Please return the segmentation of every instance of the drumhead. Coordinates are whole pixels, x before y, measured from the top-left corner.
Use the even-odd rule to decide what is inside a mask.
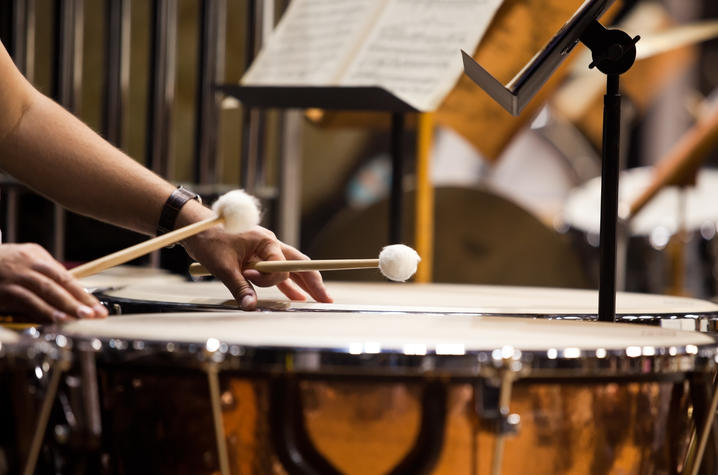
[[[718,200],[718,170],[704,169],[698,173],[696,187],[687,187],[683,193],[676,187],[666,187],[638,214],[630,222],[631,235],[642,236],[649,236],[654,230],[662,228],[671,235],[677,232],[680,217],[681,193],[685,198],[685,225],[688,230],[700,230],[706,226],[712,230],[711,235],[715,233],[718,213],[714,205]],[[600,177],[596,177],[570,193],[564,208],[564,222],[571,227],[587,233],[598,234],[600,229]],[[652,179],[653,168],[643,167],[624,171],[620,177],[619,203],[626,207],[648,187]]]
[[[465,376],[509,364],[527,371],[580,369],[591,374],[643,373],[680,372],[713,366],[715,357],[715,341],[707,335],[645,326],[608,323],[544,320],[504,317],[480,317],[464,315],[394,314],[318,312],[275,313],[177,313],[136,315],[98,320],[81,320],[64,325],[59,336],[72,340],[81,347],[98,351],[106,358],[138,363],[139,355],[151,357],[173,355],[191,361],[212,361],[239,369],[253,370],[279,366],[284,370],[318,372],[340,369],[363,373],[388,370],[392,373],[440,373],[448,375]]]
[[[596,318],[598,293],[591,290],[455,284],[415,284],[326,282],[327,287],[335,302],[330,304],[312,302],[290,302],[277,288],[257,288],[260,309],[268,310],[311,311],[433,313],[450,314],[460,313],[486,315],[504,315],[586,319]],[[149,302],[157,304],[158,313],[163,305],[171,309],[198,310],[209,308],[222,309],[237,309],[237,304],[224,284],[212,282],[149,283],[141,286],[131,285],[105,292],[99,296],[127,302]],[[718,305],[708,301],[683,297],[618,292],[615,312],[619,317],[629,320],[649,321],[653,319],[669,320],[692,319],[715,319],[718,314]]]
[[[80,284],[84,287],[90,289],[97,289],[114,288],[129,285],[142,285],[152,283],[165,283],[174,282],[176,283],[185,281],[184,277],[177,274],[173,274],[166,270],[156,268],[126,265],[116,266],[91,276],[85,277],[79,280]]]
[[[16,332],[0,327],[0,345],[10,344],[14,344],[20,342],[20,336]]]

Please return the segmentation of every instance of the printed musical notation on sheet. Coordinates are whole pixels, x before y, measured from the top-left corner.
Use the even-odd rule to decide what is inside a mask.
[[[349,85],[374,84],[383,87],[411,104],[418,105],[421,110],[434,110],[455,83],[463,70],[460,53],[461,49],[473,51],[486,30],[496,10],[501,2],[496,0],[469,1],[465,0],[395,0],[388,5],[346,73],[342,83]]]
[[[462,71],[460,49],[474,51],[503,0],[294,0],[268,43],[241,82],[250,85],[323,86],[329,85],[376,86],[382,87],[420,110],[434,110],[456,82]]]
[[[285,14],[274,32],[242,80],[242,84],[283,85],[308,86],[313,85],[326,85],[339,81],[348,60],[350,60],[359,38],[364,36],[384,4],[375,0],[296,0],[291,2]]]

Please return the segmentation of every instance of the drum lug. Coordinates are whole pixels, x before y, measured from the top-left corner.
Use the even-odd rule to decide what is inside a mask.
[[[475,409],[479,423],[489,430],[499,435],[506,436],[513,436],[517,435],[520,429],[520,415],[515,413],[510,413],[508,406],[501,406],[501,387],[486,381],[480,381],[475,384]]]
[[[520,427],[520,415],[516,413],[505,414],[507,415],[502,414],[498,422],[498,430],[501,435],[510,436],[514,436],[518,434]]]
[[[109,314],[112,315],[121,315],[122,313],[122,306],[118,303],[101,300],[101,304],[107,308]]]
[[[69,427],[65,424],[57,424],[54,428],[54,433],[56,442],[61,445],[65,445],[69,442],[70,436],[70,431]]]
[[[505,359],[503,367],[499,369],[496,380],[480,380],[474,384],[475,396],[475,408],[479,426],[484,422],[496,434],[493,450],[490,474],[498,475],[502,472],[504,453],[504,447],[506,438],[514,436],[519,432],[520,415],[510,413],[509,406],[514,381],[517,375],[512,368],[510,359]]]

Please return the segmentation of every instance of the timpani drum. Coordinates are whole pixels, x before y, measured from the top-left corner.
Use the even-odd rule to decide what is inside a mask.
[[[426,314],[299,312],[246,313],[236,312],[138,315],[69,323],[60,331],[72,344],[74,353],[92,354],[98,376],[102,418],[102,461],[108,473],[237,473],[242,474],[319,473],[336,474],[431,473],[436,474],[677,473],[693,467],[696,441],[702,437],[707,409],[704,394],[716,365],[716,342],[706,334],[645,326],[605,323]],[[709,457],[702,462],[706,470],[715,470],[715,459]]]
[[[697,297],[710,298],[716,295],[716,231],[718,223],[718,170],[703,169],[698,175],[696,186],[683,189],[672,187],[665,188],[639,213],[630,221],[626,248],[625,267],[625,289],[630,291],[664,293],[672,289],[685,291]],[[563,214],[564,227],[573,238],[595,284],[598,280],[598,255],[600,220],[600,178],[595,178],[573,191],[567,199]],[[634,168],[621,173],[619,198],[622,206],[628,206],[651,183],[653,168]],[[681,229],[686,231],[681,243],[670,241]],[[677,244],[681,246],[682,259],[678,258]],[[676,277],[684,282],[675,282]]]
[[[327,287],[335,302],[331,304],[289,301],[275,288],[257,288],[259,310],[272,311],[389,312],[520,316],[537,318],[595,320],[597,316],[598,293],[592,290],[455,284],[415,284],[326,282]],[[97,297],[114,313],[157,313],[161,312],[237,310],[237,304],[223,283],[213,282],[175,282],[132,285],[99,293]],[[618,321],[651,324],[678,329],[714,332],[718,330],[718,305],[712,302],[684,297],[618,292],[616,310]]]
[[[69,354],[62,349],[38,339],[36,331],[30,334],[21,334],[0,327],[0,474],[26,473],[30,474],[35,473],[35,466],[41,472],[50,469],[41,463],[37,464],[47,422],[62,372],[67,369],[69,362]]]

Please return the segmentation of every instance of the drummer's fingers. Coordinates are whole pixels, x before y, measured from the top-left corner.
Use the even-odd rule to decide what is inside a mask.
[[[286,280],[277,284],[277,288],[288,298],[295,301],[305,301],[307,296],[303,293],[292,284],[291,280]]]
[[[18,275],[14,283],[26,289],[39,298],[45,301],[49,305],[68,315],[80,318],[94,318],[97,314],[91,307],[79,301],[64,287],[54,280],[39,272],[30,271]]]
[[[253,269],[247,269],[242,272],[245,278],[254,284],[260,287],[269,287],[277,285],[282,282],[287,280],[290,275],[286,272],[263,272]]]
[[[310,271],[308,272],[298,272],[290,274],[291,279],[295,282],[307,293],[318,302],[331,303],[333,300],[329,295],[323,283],[322,275],[316,271]],[[281,250],[286,259],[291,260],[309,260],[310,258],[295,248],[285,243],[281,242]]]
[[[58,263],[53,260],[48,262],[38,262],[33,265],[33,269],[51,279],[63,288],[75,299],[80,303],[81,307],[79,307],[75,313],[79,318],[88,318],[87,314],[87,307],[91,308],[93,314],[89,318],[102,318],[107,317],[108,313],[107,309],[92,295],[86,291],[68,271]],[[81,316],[78,312],[83,314]]]
[[[71,319],[68,314],[52,306],[29,290],[21,285],[15,284],[5,284],[0,286],[0,302],[2,302],[2,306],[0,306],[0,313],[8,312],[11,313],[19,312],[21,319],[37,322],[65,322]]]
[[[252,310],[256,309],[257,301],[257,296],[250,282],[239,272],[233,272],[223,275],[216,275],[220,278],[230,291],[239,304],[242,310]]]
[[[316,301],[326,303],[332,303],[333,299],[329,296],[320,273],[316,271],[312,271],[308,272],[296,272],[290,274],[291,279],[296,283]]]
[[[284,255],[278,241],[270,231],[266,231],[267,235],[258,245],[254,254],[248,257],[247,262],[250,265],[260,261],[281,261],[285,259]],[[289,278],[289,273],[285,272],[261,272],[247,267],[243,272],[244,276],[253,283],[262,287],[267,287],[276,285]]]

